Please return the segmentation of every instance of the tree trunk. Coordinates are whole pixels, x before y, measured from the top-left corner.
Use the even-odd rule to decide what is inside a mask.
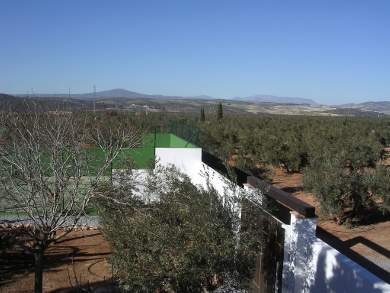
[[[34,292],[37,293],[42,293],[43,281],[43,263],[44,251],[41,247],[34,252],[35,269],[35,273]]]

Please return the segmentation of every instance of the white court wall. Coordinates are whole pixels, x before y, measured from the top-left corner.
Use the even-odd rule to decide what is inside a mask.
[[[176,167],[190,178],[193,184],[203,186],[201,187],[207,188],[207,183],[214,187],[218,193],[222,196],[230,195],[233,196],[237,190],[243,190],[230,182],[222,175],[204,163],[202,161],[202,148],[156,148],[156,156],[158,163],[164,166],[174,165]]]
[[[197,177],[198,172],[201,168],[202,160],[202,148],[156,148],[155,153],[156,159],[159,165],[166,166],[173,165],[177,168],[182,172],[188,175],[192,180]]]

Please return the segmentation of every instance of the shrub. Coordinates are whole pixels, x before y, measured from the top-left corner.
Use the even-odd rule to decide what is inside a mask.
[[[133,188],[128,189],[124,186],[100,186],[100,191],[113,200],[100,200],[97,204],[102,219],[103,229],[106,237],[111,244],[113,252],[111,260],[116,274],[120,280],[122,287],[133,292],[201,292],[205,289],[210,290],[222,284],[224,275],[235,275],[237,264],[236,252],[237,240],[234,232],[237,227],[237,215],[232,211],[231,206],[222,200],[215,190],[200,189],[193,185],[188,177],[173,169],[165,170],[161,179],[161,173],[159,178],[153,175],[149,176],[147,180],[148,184],[143,191],[146,198],[138,198]],[[255,259],[251,253],[245,254],[243,248],[239,261],[254,264]],[[126,202],[120,206],[114,202]]]

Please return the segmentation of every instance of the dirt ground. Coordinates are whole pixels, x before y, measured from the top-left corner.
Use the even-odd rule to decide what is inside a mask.
[[[102,288],[110,286],[111,274],[111,268],[106,258],[110,255],[110,247],[98,230],[78,230],[70,233],[58,243],[50,247],[45,255],[46,261],[46,265],[43,276],[43,280],[44,292],[55,292],[57,293],[77,291],[80,287],[89,283],[91,287],[98,287]],[[3,257],[0,261],[0,292],[33,292],[34,280],[34,274],[32,264],[32,260],[30,256],[24,256],[19,253],[13,256]],[[107,292],[106,289],[100,292]]]
[[[49,248],[46,257],[46,267],[44,273],[44,292],[75,292],[79,285],[91,284],[91,286],[101,288],[99,292],[111,292],[110,286],[111,268],[107,260],[110,254],[110,246],[98,230],[78,230],[70,233],[58,243]],[[317,224],[343,241],[349,240],[351,248],[358,253],[390,272],[390,260],[389,256],[390,246],[390,221],[380,222],[366,226],[351,229],[338,225],[333,221],[325,219],[319,216]],[[20,253],[13,255],[9,255],[0,258],[0,292],[33,292],[34,275],[31,256],[24,256]],[[273,184],[290,193],[302,200],[316,207],[316,212],[320,211],[319,204],[312,194],[303,191],[302,184],[302,175],[297,173],[287,174],[279,169],[273,169],[272,176]]]
[[[278,168],[272,168],[272,176],[271,174],[273,184],[285,191],[290,193],[305,202],[312,205],[316,208],[316,213],[318,217],[318,225],[327,231],[336,236],[341,240],[348,241],[352,250],[369,259],[386,270],[390,272],[390,221],[385,221],[354,228],[348,228],[345,226],[336,224],[334,221],[323,218],[320,213],[319,203],[311,193],[305,192],[303,190],[302,179],[302,174],[299,173],[287,174],[282,170]]]

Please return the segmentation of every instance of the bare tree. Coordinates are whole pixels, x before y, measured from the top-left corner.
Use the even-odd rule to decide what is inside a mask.
[[[71,231],[85,213],[86,207],[95,195],[94,188],[99,182],[107,180],[107,170],[123,148],[136,146],[140,139],[140,133],[135,129],[120,123],[112,125],[98,122],[87,115],[62,112],[36,112],[25,113],[0,113],[0,129],[8,129],[7,140],[0,145],[0,160],[1,202],[6,203],[15,212],[28,218],[29,226],[28,233],[32,240],[29,247],[34,255],[35,265],[35,292],[42,292],[43,257],[46,248],[53,242],[64,236]],[[98,154],[94,159],[91,153]]]

